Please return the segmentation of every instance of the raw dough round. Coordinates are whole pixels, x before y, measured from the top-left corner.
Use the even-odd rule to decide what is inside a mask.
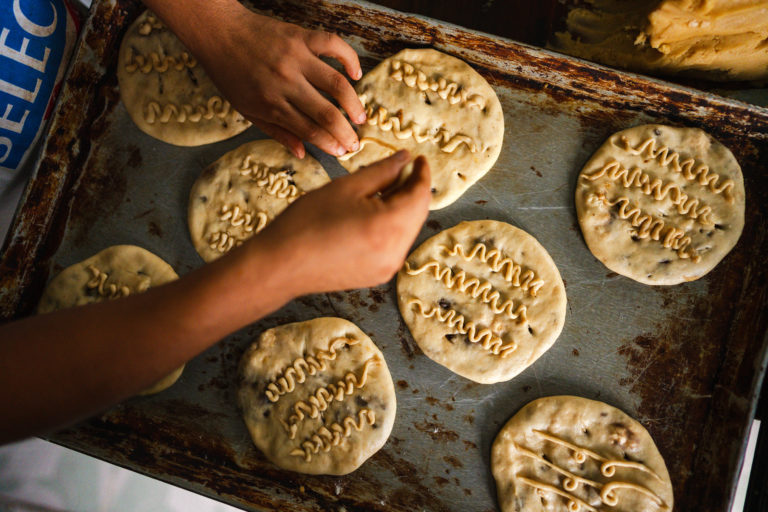
[[[36,310],[40,314],[126,296],[146,291],[150,287],[164,284],[179,278],[172,267],[159,257],[141,247],[130,245],[117,245],[106,248],[90,258],[66,268],[53,278],[44,291]],[[183,365],[140,394],[144,395],[160,392],[176,382],[184,369]]]
[[[227,153],[204,170],[193,186],[190,195],[188,217],[190,234],[196,250],[206,262],[213,261],[257,233],[302,194],[331,181],[321,165],[308,154],[302,159],[295,158],[284,146],[273,140],[260,140],[245,144]]]
[[[400,149],[407,149],[414,155],[425,155],[431,167],[433,192],[430,209],[439,209],[451,204],[492,167],[500,153],[504,132],[504,118],[500,103],[494,91],[485,79],[464,62],[452,56],[430,49],[406,49],[384,60],[358,82],[356,88],[367,113],[368,121],[358,128],[361,145],[360,151],[339,158],[342,165],[350,172],[390,155]]]
[[[486,384],[509,380],[530,365],[552,346],[562,330],[566,311],[566,295],[563,283],[555,263],[541,244],[529,234],[504,222],[487,220],[463,222],[430,238],[411,254],[398,274],[397,289],[400,311],[416,342],[427,356],[456,373],[474,381]]]
[[[673,507],[673,490],[665,463],[650,435],[640,423],[618,409],[601,402],[573,396],[554,396],[536,400],[528,404],[509,420],[497,435],[492,447],[491,469],[496,482],[499,502],[502,512],[524,511],[528,512],[563,511],[595,512],[605,510],[620,512],[648,512],[671,511]]]
[[[642,125],[613,134],[596,152],[585,165],[578,179],[576,190],[576,208],[583,235],[591,252],[612,271],[649,285],[671,285],[698,279],[715,267],[736,244],[744,226],[745,204],[745,190],[740,166],[730,151],[702,130],[694,128],[679,128],[660,125]]]
[[[352,472],[383,446],[389,436],[395,419],[396,401],[393,383],[382,353],[357,326],[341,318],[325,317],[303,322],[287,324],[265,331],[243,356],[240,365],[239,400],[247,427],[256,446],[275,464],[282,468],[303,473],[340,475]]]
[[[130,117],[141,130],[151,136],[168,143],[183,146],[197,146],[227,139],[247,129],[252,124],[234,110],[217,89],[202,67],[170,30],[151,11],[144,11],[128,29],[122,40],[118,60],[117,74],[121,98]]]

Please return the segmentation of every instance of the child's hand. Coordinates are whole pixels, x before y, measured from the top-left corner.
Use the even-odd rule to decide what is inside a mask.
[[[333,182],[302,197],[282,213],[260,234],[251,243],[273,248],[289,261],[292,269],[292,295],[298,295],[373,286],[388,281],[398,271],[427,216],[430,199],[430,169],[423,156],[416,159],[413,172],[400,188],[382,198],[380,192],[396,182],[402,169],[412,159],[405,150],[390,157]]]
[[[251,12],[240,4],[235,3],[227,8],[218,19],[221,24],[215,31],[215,38],[197,38],[192,50],[201,61],[216,85],[237,110],[266,133],[283,144],[301,159],[305,153],[302,141],[311,142],[327,153],[337,156],[358,149],[357,135],[341,111],[319,92],[325,92],[338,101],[353,122],[362,123],[365,119],[364,109],[352,86],[343,75],[321,60],[320,56],[333,57],[343,64],[347,74],[354,79],[359,79],[362,75],[357,53],[337,35],[319,31],[312,31]]]

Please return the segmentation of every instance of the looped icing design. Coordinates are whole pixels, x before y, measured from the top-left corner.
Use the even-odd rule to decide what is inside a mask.
[[[501,251],[495,248],[490,250],[483,242],[477,242],[468,255],[466,254],[462,245],[457,243],[452,247],[440,246],[446,253],[452,256],[458,256],[469,262],[476,258],[487,265],[493,272],[501,273],[506,281],[535,297],[540,289],[546,283],[541,279],[536,277],[535,271],[529,270],[523,271],[522,267],[509,258],[504,257]]]
[[[673,226],[667,226],[665,221],[642,211],[639,207],[633,206],[629,198],[623,196],[613,200],[607,199],[605,194],[589,194],[587,201],[592,204],[600,203],[610,207],[618,206],[618,216],[623,220],[628,220],[635,229],[630,233],[640,239],[650,238],[655,241],[659,241],[665,248],[675,251],[679,258],[684,259],[690,258],[693,263],[698,263],[702,258],[695,249],[690,246],[692,242],[691,238],[682,230]]]
[[[503,358],[508,356],[517,349],[517,343],[513,341],[505,344],[501,338],[493,333],[490,328],[485,328],[479,329],[474,322],[466,320],[464,316],[452,309],[442,311],[440,306],[434,305],[430,308],[426,307],[425,303],[418,299],[413,298],[408,301],[407,306],[416,308],[422,317],[428,319],[433,317],[438,321],[445,324],[450,328],[460,333],[466,335],[470,342],[474,343],[478,343],[486,350]]]
[[[162,57],[156,52],[152,52],[147,56],[140,54],[134,54],[133,49],[129,48],[125,66],[125,70],[132,73],[138,70],[145,75],[152,72],[164,73],[171,69],[181,71],[187,68],[191,69],[197,66],[197,62],[195,58],[191,56],[186,52],[181,53],[179,57],[169,56]]]
[[[660,497],[644,486],[624,481],[610,481],[602,483],[577,475],[556,464],[552,461],[520,445],[513,443],[518,452],[563,475],[562,488],[519,475],[515,477],[528,486],[534,487],[539,495],[549,492],[560,496],[566,499],[568,511],[577,512],[583,509],[592,512],[597,512],[597,509],[571,493],[577,490],[580,485],[593,488],[599,491],[599,497],[602,503],[610,507],[618,506],[620,500],[616,492],[617,489],[625,489],[637,492],[647,497],[655,503],[660,509],[665,510],[669,508]],[[573,452],[572,459],[577,464],[583,464],[589,458],[593,459],[600,464],[600,472],[603,477],[610,478],[615,475],[617,467],[641,471],[651,476],[659,482],[663,483],[662,479],[654,472],[642,463],[624,460],[612,460],[602,456],[588,449],[566,441],[545,431],[533,429],[534,434],[550,442],[564,447]]]
[[[632,147],[627,137],[622,135],[623,150],[635,155],[640,155],[644,153],[649,157],[655,159],[664,167],[671,166],[672,170],[681,174],[689,181],[696,181],[700,184],[709,188],[713,193],[722,194],[729,203],[733,201],[732,193],[734,186],[733,180],[727,179],[719,186],[717,185],[720,177],[717,173],[711,172],[707,165],[697,162],[691,157],[680,162],[681,156],[676,152],[665,146],[656,149],[657,141],[651,137],[640,143],[636,147]]]
[[[317,389],[306,401],[298,401],[293,406],[293,413],[287,422],[281,419],[281,423],[289,434],[290,440],[295,438],[299,422],[303,421],[305,417],[315,419],[319,417],[321,412],[325,412],[333,401],[343,401],[345,397],[353,394],[354,390],[363,388],[367,382],[370,366],[380,364],[380,359],[373,357],[364,362],[363,371],[359,377],[350,371],[339,381]]]
[[[247,176],[259,186],[264,188],[269,194],[282,199],[286,199],[291,202],[298,198],[302,193],[292,181],[286,169],[274,169],[267,166],[252,159],[251,155],[247,155],[242,162],[240,172],[242,176]]]
[[[353,431],[361,432],[365,425],[374,425],[376,420],[375,413],[369,409],[363,408],[357,414],[357,422],[354,415],[347,416],[339,423],[336,422],[326,427],[325,425],[321,427],[305,441],[300,444],[301,448],[297,448],[291,451],[290,455],[304,457],[305,462],[311,462],[313,455],[317,454],[321,451],[326,452],[330,451],[332,447],[339,445],[343,439],[351,436]]]
[[[486,106],[486,101],[480,94],[470,94],[457,83],[449,81],[442,77],[436,79],[429,77],[421,70],[409,63],[397,60],[393,60],[391,67],[390,77],[403,83],[410,88],[415,88],[421,91],[431,91],[436,92],[439,97],[447,101],[452,105],[461,103],[475,108],[482,109]]]
[[[652,180],[651,176],[636,167],[630,171],[615,160],[612,160],[590,175],[583,175],[586,180],[594,181],[604,176],[614,181],[620,181],[625,188],[637,187],[646,195],[652,196],[657,201],[662,201],[668,197],[679,213],[698,220],[704,225],[714,225],[711,218],[712,208],[706,205],[699,206],[699,199],[690,197],[677,185],[673,183],[665,183],[659,178]]]
[[[230,103],[218,96],[213,96],[203,105],[182,104],[180,107],[172,103],[168,103],[162,106],[157,102],[153,101],[148,103],[145,114],[145,121],[149,124],[153,124],[157,122],[164,124],[168,123],[172,121],[180,123],[190,122],[195,123],[205,120],[210,120],[216,117],[223,118],[227,117],[230,113],[236,113],[231,107]]]
[[[89,265],[87,269],[91,275],[91,279],[86,284],[86,289],[95,289],[100,296],[109,299],[114,299],[128,296],[131,293],[129,288],[124,285],[113,283],[107,284],[108,274],[95,267],[94,265]]]
[[[509,299],[500,304],[501,296],[499,291],[494,289],[491,283],[487,281],[481,281],[478,277],[469,276],[463,270],[453,275],[453,268],[446,266],[441,268],[439,262],[433,260],[415,269],[411,268],[409,263],[405,262],[405,270],[407,274],[413,276],[430,271],[434,278],[444,284],[447,288],[461,292],[488,305],[496,314],[504,314],[511,319],[523,322],[527,320],[527,307],[521,303],[516,310],[514,300]]]
[[[352,346],[358,344],[360,340],[344,337],[340,337],[332,340],[329,344],[327,350],[319,350],[313,356],[300,357],[295,360],[274,379],[268,384],[265,392],[267,399],[273,403],[278,401],[281,396],[294,391],[297,383],[305,383],[307,373],[312,376],[321,371],[325,371],[327,367],[326,361],[332,361],[336,359],[337,355],[337,351],[346,345]]]
[[[150,34],[154,30],[164,30],[165,26],[155,15],[148,13],[145,20],[139,24],[138,30],[139,34],[146,36]]]

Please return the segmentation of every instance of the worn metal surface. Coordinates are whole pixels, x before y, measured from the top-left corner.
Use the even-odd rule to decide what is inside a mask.
[[[566,284],[569,303],[565,328],[559,340],[539,361],[512,381],[490,386],[475,384],[450,373],[421,354],[398,315],[393,283],[378,288],[300,298],[265,319],[233,335],[190,362],[178,384],[156,396],[129,400],[96,418],[53,435],[51,440],[242,507],[258,510],[494,510],[495,490],[488,464],[490,445],[500,426],[525,403],[540,396],[568,393],[603,400],[628,412],[648,427],[668,464],[679,510],[727,510],[740,460],[745,431],[755,406],[755,392],[765,364],[768,291],[766,271],[768,196],[768,111],[601,67],[429,20],[357,3],[264,0],[257,5],[286,20],[339,33],[356,47],[367,70],[382,58],[408,46],[431,46],[465,59],[493,84],[505,112],[506,134],[501,156],[492,171],[453,205],[431,214],[416,243],[462,220],[491,218],[509,222],[535,235],[554,258]],[[182,274],[202,264],[188,239],[185,214],[188,192],[199,171],[223,153],[260,135],[252,129],[231,140],[199,148],[175,148],[145,136],[132,124],[119,100],[114,72],[121,34],[142,9],[137,0],[103,0],[94,7],[38,168],[0,260],[0,313],[6,319],[30,313],[47,279],[62,268],[114,243],[136,243],[160,255]],[[645,121],[702,127],[732,149],[743,167],[747,189],[746,229],[736,248],[714,271],[699,281],[672,287],[647,287],[611,273],[590,255],[579,232],[572,200],[575,181],[582,164],[610,133]],[[399,412],[389,443],[356,472],[344,477],[305,476],[276,469],[253,447],[235,404],[236,364],[241,353],[262,330],[286,322],[308,319],[322,315],[340,316],[356,322],[382,348],[396,384]],[[335,161],[312,150],[333,177],[345,174]]]

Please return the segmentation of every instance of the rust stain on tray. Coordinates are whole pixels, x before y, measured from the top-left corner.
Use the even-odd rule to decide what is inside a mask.
[[[768,114],[761,110],[606,69],[508,42],[390,11],[340,2],[263,0],[256,4],[287,20],[357,38],[370,54],[361,59],[366,67],[407,46],[433,46],[466,60],[499,89],[514,90],[529,106],[548,116],[567,114],[576,119],[585,157],[610,133],[643,116],[678,125],[701,126],[734,151],[747,175],[747,228],[736,249],[706,278],[709,288],[707,296],[694,301],[685,286],[652,289],[661,296],[663,321],[644,335],[625,340],[618,351],[627,366],[616,381],[638,399],[637,412],[654,437],[669,465],[680,510],[726,509],[749,409],[756,370],[764,351],[768,281],[766,277],[768,186],[763,170],[768,167]],[[439,470],[397,456],[411,448],[412,439],[394,437],[351,477],[317,477],[280,471],[250,445],[239,452],[218,428],[225,422],[232,429],[233,416],[220,417],[186,400],[176,401],[159,398],[132,400],[101,417],[54,435],[56,441],[201,491],[252,508],[308,511],[331,510],[452,510],[457,505],[441,497],[453,488],[439,471],[459,472],[463,461],[439,452]],[[110,176],[108,153],[98,145],[118,103],[114,73],[117,49],[122,32],[144,7],[136,0],[97,3],[84,42],[89,58],[76,62],[56,114],[42,160],[0,261],[0,315],[6,319],[30,312],[47,278],[47,270],[68,225],[86,226],[94,215],[108,214],[108,204],[127,200],[123,178]],[[306,311],[341,316],[339,310],[360,318],[396,302],[393,288],[383,287],[366,292],[334,293],[300,300]],[[203,391],[234,404],[236,362],[248,340],[230,338],[220,349],[221,358],[207,361]],[[483,457],[485,448],[441,424],[431,410],[413,424],[420,443],[442,446],[461,440],[462,457]],[[417,375],[396,381],[403,398],[450,410]],[[399,316],[394,334],[409,365],[422,355]],[[494,429],[479,411],[454,413],[464,427]],[[297,320],[294,314],[280,313],[249,329],[253,338],[265,327]],[[122,148],[129,168],[146,164],[140,150],[129,144]],[[518,169],[535,181],[551,178],[551,168],[538,166]],[[462,489],[479,508],[488,507],[486,491]],[[508,388],[526,399],[536,393],[529,385],[513,384]],[[150,210],[138,213],[135,220],[154,232]],[[457,478],[454,499],[464,498]],[[442,224],[436,221],[427,228],[438,231]],[[482,207],[494,196],[475,201]],[[249,435],[237,418],[242,437]],[[531,123],[532,132],[543,126]]]

